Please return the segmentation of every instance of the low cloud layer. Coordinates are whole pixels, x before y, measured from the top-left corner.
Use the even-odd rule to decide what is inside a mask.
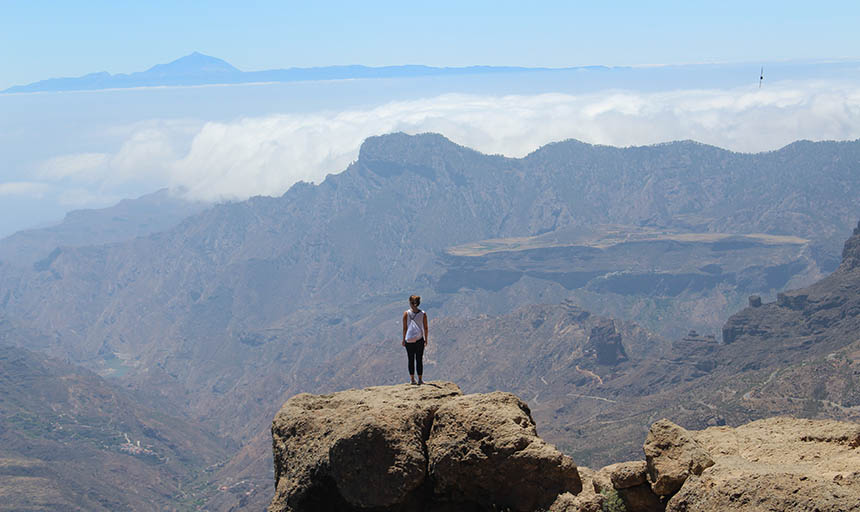
[[[39,199],[43,197],[50,187],[46,184],[38,182],[2,182],[0,185],[0,197],[9,196],[15,196]]]
[[[112,154],[96,153],[64,155],[42,163],[40,178],[47,183],[57,179],[78,186],[97,183],[101,192],[133,182],[171,186],[192,198],[207,200],[242,199],[255,195],[280,195],[298,180],[319,182],[329,173],[339,172],[357,157],[360,145],[366,137],[397,131],[410,133],[439,132],[456,142],[484,152],[520,157],[547,143],[572,138],[591,143],[624,146],[690,139],[736,151],[751,152],[773,150],[799,139],[824,140],[848,140],[860,137],[860,87],[854,84],[807,82],[772,84],[762,89],[688,90],[653,93],[614,91],[583,95],[549,94],[525,96],[444,95],[432,98],[393,102],[372,108],[307,114],[278,114],[226,122],[191,123],[149,122],[131,131],[119,150]]]

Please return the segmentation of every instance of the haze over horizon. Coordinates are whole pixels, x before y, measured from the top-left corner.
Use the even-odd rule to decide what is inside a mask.
[[[646,5],[625,0],[609,6],[546,2],[524,8],[517,2],[435,2],[431,8],[389,2],[302,4],[286,4],[269,0],[254,2],[253,8],[219,0],[200,5],[159,0],[142,5],[121,5],[105,1],[89,2],[85,5],[57,4],[48,10],[24,1],[4,6],[0,44],[7,48],[27,48],[25,52],[9,52],[0,71],[0,89],[56,76],[79,76],[90,72],[131,73],[194,51],[218,57],[245,71],[283,68],[354,64],[372,66],[418,64],[433,66],[497,65],[539,67],[564,67],[594,65],[619,66],[729,62],[769,62],[800,59],[831,59],[859,57],[855,24],[860,8],[853,2],[828,2],[813,10],[805,2],[724,2],[714,6],[672,1]]]

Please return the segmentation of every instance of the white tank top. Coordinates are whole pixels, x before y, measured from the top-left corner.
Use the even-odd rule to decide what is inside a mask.
[[[407,318],[407,324],[406,341],[410,343],[414,342],[424,337],[423,324],[424,312],[421,311],[414,313],[410,310],[406,310]]]

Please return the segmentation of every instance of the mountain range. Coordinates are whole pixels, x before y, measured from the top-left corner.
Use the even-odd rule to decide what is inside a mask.
[[[0,341],[80,365],[134,394],[136,400],[194,422],[203,430],[242,446],[233,459],[214,473],[207,494],[209,508],[226,510],[240,502],[249,507],[270,499],[270,477],[268,424],[283,400],[299,391],[323,392],[403,379],[398,320],[411,293],[420,293],[432,322],[427,374],[456,380],[468,392],[504,388],[530,400],[546,437],[586,463],[598,455],[627,458],[629,447],[616,440],[651,423],[642,419],[665,412],[680,422],[733,422],[776,411],[825,416],[845,413],[823,405],[826,401],[853,408],[851,396],[826,383],[823,397],[792,400],[787,390],[772,402],[751,400],[760,388],[786,382],[770,374],[788,366],[801,373],[842,349],[837,343],[787,343],[787,350],[757,352],[751,335],[765,328],[722,328],[753,294],[778,304],[795,304],[786,290],[808,286],[832,272],[844,277],[844,242],[860,212],[860,142],[797,142],[772,153],[740,154],[689,141],[642,147],[618,148],[567,141],[548,145],[521,159],[477,153],[435,134],[391,134],[366,140],[355,163],[317,185],[299,182],[281,197],[259,197],[200,210],[177,208],[161,230],[129,230],[130,236],[116,236],[106,213],[92,212],[95,233],[84,236],[39,232],[0,241]],[[237,492],[220,492],[213,484],[231,478]],[[128,210],[128,224],[138,226],[143,211]]]
[[[60,247],[73,247],[99,245],[125,241],[170,229],[182,220],[211,206],[207,203],[186,200],[170,193],[166,188],[135,199],[126,199],[109,208],[71,211],[59,224],[48,227],[20,231],[0,241],[0,260],[8,264],[27,267],[50,260],[52,251]]]
[[[164,64],[158,64],[145,71],[126,74],[111,74],[107,72],[92,73],[78,77],[54,78],[8,88],[0,93],[47,92],[142,87],[256,83],[373,78],[397,78],[546,71],[550,68],[535,68],[500,66],[438,67],[418,65],[408,65],[373,67],[354,65],[280,69],[259,71],[242,71],[223,60],[196,52]],[[585,66],[571,69],[584,70],[610,69],[602,66]]]
[[[400,65],[380,66],[348,65],[244,71],[219,58],[195,52],[170,62],[156,65],[144,71],[112,74],[105,71],[90,73],[76,77],[52,78],[6,88],[0,94],[73,91],[88,91],[129,88],[299,82],[368,79],[397,79],[442,78],[450,82],[451,91],[469,91],[477,82],[493,90],[492,83],[502,77],[510,84],[525,79],[545,92],[556,92],[559,87],[563,90],[580,92],[609,89],[666,90],[685,88],[743,87],[758,84],[761,63],[714,63],[635,67],[591,65],[554,68],[476,65],[457,67],[438,67],[422,65]],[[768,83],[786,80],[856,79],[860,70],[857,60],[803,61],[764,62]]]

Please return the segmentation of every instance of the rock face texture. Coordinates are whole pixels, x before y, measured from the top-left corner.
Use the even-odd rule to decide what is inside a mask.
[[[487,394],[469,395],[453,399],[442,405],[436,413],[427,446],[430,460],[430,475],[434,485],[434,493],[447,497],[447,501],[479,503],[488,507],[500,502],[515,510],[534,510],[548,507],[562,492],[580,493],[582,486],[578,472],[572,460],[539,438],[527,404],[510,393],[495,392]]]
[[[663,419],[653,424],[648,434],[643,448],[645,453],[647,468],[653,491],[659,495],[670,495],[679,489],[689,475],[700,475],[706,468],[714,464],[713,459],[685,429],[667,420]]]
[[[356,510],[395,511],[506,509],[516,511],[547,509],[563,494],[578,494],[583,486],[573,461],[539,438],[527,405],[512,394],[496,392],[484,395],[463,395],[455,384],[435,381],[422,386],[382,386],[323,395],[300,394],[288,400],[275,417],[272,428],[276,492],[269,511]]]
[[[613,321],[606,321],[592,327],[588,341],[584,348],[585,352],[595,356],[598,363],[602,365],[614,365],[620,362],[628,359],[622,341],[622,335],[617,330]]]
[[[860,512],[860,423],[773,417],[734,428],[722,426],[691,432],[663,418],[652,425],[643,446],[645,460],[612,464],[597,471],[576,467],[571,459],[539,438],[528,406],[513,394],[500,392],[466,395],[452,382],[433,382],[423,386],[381,386],[326,395],[299,394],[287,401],[275,418],[272,427],[276,492],[268,511],[422,512],[495,511],[599,512],[612,509],[630,512],[806,511]]]
[[[714,462],[699,472],[690,471],[682,481],[676,494],[673,490],[677,480],[670,486],[658,487],[652,475],[662,476],[661,468],[690,457],[671,457],[672,452],[666,451],[648,460],[648,471],[653,487],[668,491],[664,497],[667,511],[679,512],[756,511],[860,511],[860,424],[821,420],[806,420],[782,417],[756,421],[739,427],[714,427],[698,432],[686,431],[663,420],[654,425],[662,435],[680,432],[683,442],[674,441],[673,445],[693,446],[692,451],[703,453]]]
[[[852,237],[848,239],[844,245],[842,256],[842,262],[839,268],[844,271],[850,271],[860,267],[860,222],[858,222],[858,226],[854,229]]]

